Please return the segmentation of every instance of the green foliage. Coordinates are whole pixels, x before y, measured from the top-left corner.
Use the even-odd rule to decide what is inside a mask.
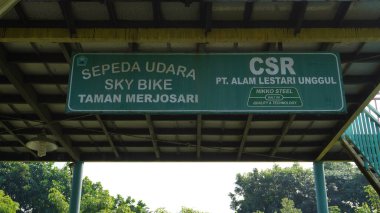
[[[68,213],[71,187],[71,173],[68,165],[61,169],[54,167],[52,163],[11,163],[5,162],[0,164],[0,188],[4,189],[14,201],[19,202],[22,212],[61,213]],[[100,183],[94,183],[85,176],[82,186],[81,209],[81,213],[92,213],[96,212],[111,213],[147,213],[149,208],[141,201],[136,201],[130,197],[126,199],[119,195],[115,198],[109,194],[108,190],[104,190]]]
[[[108,190],[104,190],[102,186],[99,182],[95,183],[90,182],[92,181],[87,177],[86,176],[83,180],[82,187],[81,208],[81,212],[84,213],[90,213],[104,211],[111,211],[115,203],[115,199],[111,196],[109,194]]]
[[[128,205],[120,205],[122,206],[118,206],[115,212],[118,213],[134,213],[130,208]]]
[[[23,209],[30,209],[28,202],[29,192],[31,187],[29,181],[32,178],[28,166],[24,164],[16,164],[14,165],[8,162],[4,162],[0,164],[0,188],[4,189],[10,196],[13,200],[17,200]]]
[[[368,185],[364,187],[364,191],[367,193],[367,197],[369,200],[371,206],[370,207],[371,209],[375,211],[380,212],[380,198],[376,191],[375,190],[371,185]]]
[[[128,210],[134,213],[144,213],[149,212],[148,209],[148,208],[145,203],[140,200],[136,202],[136,200],[131,198],[129,195],[125,200],[121,195],[117,195],[117,196],[115,199],[115,207],[117,210],[120,209],[119,211],[124,210],[122,211],[127,211],[127,210],[128,208],[131,210]]]
[[[356,213],[372,213],[371,209],[370,208],[367,203],[363,203],[363,205],[361,206],[356,207],[354,211]]]
[[[326,181],[328,197],[329,201],[329,205],[334,206],[338,206],[342,212],[352,212],[352,206],[356,206],[367,201],[366,195],[364,191],[362,190],[364,186],[368,185],[367,181],[360,171],[350,163],[346,162],[324,162]]]
[[[316,212],[314,185],[314,178],[311,169],[304,169],[295,163],[291,168],[281,168],[276,165],[271,169],[260,171],[256,169],[246,174],[237,174],[235,183],[236,185],[234,192],[230,193],[231,201],[231,208],[238,213],[254,212],[259,210],[265,212],[274,212],[279,210],[281,205],[281,198],[287,198],[294,201],[295,207],[300,209],[305,213],[312,213]],[[337,212],[353,212],[352,206],[357,206],[365,202],[370,198],[366,198],[365,193],[362,189],[368,183],[358,169],[354,168],[352,164],[349,163],[325,162],[325,172],[329,202],[329,206],[336,206]]]
[[[69,208],[69,205],[66,199],[66,197],[56,188],[54,187],[50,189],[49,192],[48,198],[51,203],[59,213],[64,213],[68,212]]]
[[[287,198],[283,198],[281,201],[282,208],[280,210],[281,213],[302,213],[302,211],[301,210],[294,207],[294,201],[291,200]]]
[[[196,210],[195,210],[191,208],[186,207],[182,207],[180,212],[178,213],[205,213],[207,212],[203,212]],[[152,213],[170,213],[169,211],[164,208],[160,207],[162,208],[158,208]]]
[[[368,203],[366,202],[361,205],[357,206],[355,209],[355,213],[367,213],[380,212],[380,198],[379,196],[372,186],[368,185],[364,187],[364,191],[366,192],[366,196],[368,199]]]
[[[329,213],[341,213],[341,211],[339,207],[337,206],[329,206],[328,209],[329,209]]]
[[[118,194],[116,198],[115,199],[115,204],[114,208],[116,208],[116,213],[133,213],[133,212],[130,207],[130,204],[127,203],[122,196]]]
[[[52,163],[16,163],[4,162],[0,164],[0,188],[4,189],[5,192],[9,194],[11,198],[19,203],[20,207],[23,211],[44,212],[60,212],[49,200],[50,189],[56,187],[64,197],[68,198],[70,194],[70,172],[68,168],[60,169],[54,167]]]
[[[281,208],[281,199],[285,197],[291,199],[296,203],[296,207],[306,211],[303,212],[316,212],[315,206],[313,176],[311,169],[304,169],[298,164],[294,164],[292,167],[282,168],[275,164],[272,169],[264,170],[260,172],[256,169],[246,174],[237,174],[234,193],[229,193],[232,200],[230,207],[239,213],[253,212],[258,210],[266,212],[273,212]]]
[[[5,191],[0,190],[0,213],[15,213],[18,209],[19,211],[19,205],[18,203],[13,201],[10,196],[7,195],[3,192]]]
[[[203,212],[196,210],[195,210],[191,208],[186,207],[182,207],[181,210],[181,212],[179,213],[205,213],[207,212]]]
[[[130,197],[127,197],[125,200],[121,195],[117,195],[116,198],[110,195],[108,190],[104,190],[100,182],[94,183],[86,176],[83,180],[82,187],[81,210],[82,213],[105,212],[112,212],[113,210],[117,213],[147,213],[148,209],[146,205],[141,201],[136,201]]]
[[[153,212],[156,213],[169,213],[169,211],[168,211],[164,208],[158,208]]]

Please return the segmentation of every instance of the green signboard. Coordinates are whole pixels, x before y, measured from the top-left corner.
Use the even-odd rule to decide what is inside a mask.
[[[346,111],[339,59],[338,55],[333,53],[282,53],[197,54],[152,54],[82,53],[74,56],[71,71],[66,111],[73,112],[119,113],[138,112],[161,113],[316,113],[334,113]]]

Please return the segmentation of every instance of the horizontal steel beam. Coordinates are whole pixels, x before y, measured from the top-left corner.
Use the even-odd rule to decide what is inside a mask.
[[[62,53],[42,53],[38,55],[34,53],[8,53],[6,59],[7,57],[8,62],[17,63],[42,63],[41,59],[43,59],[43,62],[50,63],[67,63],[67,59],[65,57]],[[380,62],[380,52],[376,53],[358,53],[360,54],[352,53],[341,53],[340,58],[342,63],[363,63]],[[175,54],[175,48],[170,52]],[[215,53],[221,52],[220,51],[216,51]],[[214,53],[212,52],[208,51],[208,53]],[[233,49],[234,53],[237,52]],[[232,43],[231,48],[232,50]],[[195,44],[194,49],[195,51]],[[222,51],[225,52],[227,51]]]
[[[159,22],[154,20],[150,21],[128,20],[118,20],[115,22],[111,20],[101,20],[97,21],[81,20],[73,20],[72,24],[79,28],[154,28],[201,28],[204,24],[204,20],[163,20]],[[212,20],[212,28],[249,28],[288,28],[294,33],[294,20],[259,20],[247,21],[243,19],[241,20],[233,21],[225,20],[227,21]],[[315,28],[376,28],[380,26],[377,20],[343,20],[340,25],[336,26],[333,21],[327,20],[304,20],[302,23],[302,29]],[[21,22],[17,20],[0,20],[0,26],[11,28],[21,27],[42,28],[63,28],[67,26],[66,20],[29,20],[26,22]]]
[[[283,148],[290,148],[294,147],[301,148],[316,148],[321,146],[326,141],[306,141],[300,144],[299,141],[289,141],[287,142],[283,142],[281,146]],[[239,148],[238,147],[240,141],[201,141],[202,146],[200,147],[213,148],[225,147],[228,148]],[[114,145],[119,148],[127,148],[134,147],[151,148],[152,146],[152,141],[114,141]],[[93,143],[89,141],[73,141],[73,147],[80,148],[93,148],[100,147],[109,148],[110,146],[108,141],[97,141]],[[176,141],[168,142],[158,140],[160,147],[187,147],[185,146],[196,147],[197,145],[197,141]],[[266,141],[246,141],[245,148],[270,148],[274,146],[274,142]],[[0,147],[15,147],[19,148],[23,147],[22,145],[17,143],[17,141],[1,141]]]
[[[155,128],[154,130],[157,135],[197,135],[197,128]],[[330,135],[335,133],[335,129],[331,128],[319,128],[317,129],[289,129],[287,135]],[[141,135],[145,136],[150,137],[150,133],[148,128],[109,128],[108,130],[111,135],[115,134],[120,135],[129,135],[133,136]],[[105,135],[101,128],[63,128],[61,132],[65,135]],[[243,135],[243,129],[232,129],[210,128],[202,128],[202,135]],[[252,128],[248,131],[248,135],[281,135],[283,129],[264,129]],[[15,130],[14,132],[18,134],[37,134],[41,132],[41,128],[26,128],[24,129]],[[6,132],[6,131],[0,128],[0,132]]]
[[[344,114],[301,114],[296,117],[295,121],[314,121],[312,120],[321,121],[337,121],[342,120],[348,118],[348,115]],[[221,114],[202,114],[202,120],[207,121],[245,121],[247,116],[243,114],[231,114],[227,115]],[[76,121],[97,121],[91,114],[78,114],[74,115],[70,114],[56,113],[58,114],[52,114],[52,118],[53,122],[57,122],[65,120]],[[179,115],[172,115],[169,114],[165,115],[151,115],[153,121],[196,121],[196,115],[187,114]],[[102,115],[102,119],[105,121],[145,121],[145,116],[141,114],[129,114],[127,115]],[[24,113],[18,117],[14,114],[0,114],[0,119],[7,121],[23,120],[36,121],[40,120],[37,115]],[[262,114],[257,114],[255,118],[254,122],[271,121],[284,121],[288,120],[289,116],[280,114],[279,115],[271,114],[266,115]]]
[[[152,161],[156,162],[158,160],[149,152],[142,152],[138,153],[124,152],[120,153],[120,157],[118,160],[111,151],[109,152],[81,152],[81,160],[90,162],[109,161],[117,161],[122,162],[129,161]],[[285,161],[283,162],[296,161],[311,162],[315,159],[311,157],[316,154],[312,152],[306,152],[302,153],[279,153],[275,156],[269,156],[262,153],[247,153],[242,157],[241,161],[252,162],[270,162],[277,161],[275,162]],[[208,152],[204,151],[202,154],[202,159],[199,161],[208,162],[236,162],[236,152]],[[197,160],[193,152],[186,153],[182,152],[179,154],[176,152],[163,152],[161,155],[160,161],[171,162],[193,162]],[[0,160],[7,161],[31,161],[36,160],[25,154],[18,154],[11,152],[2,152]],[[40,160],[49,161],[70,161],[71,159],[66,153],[52,152]],[[351,158],[343,152],[338,153],[328,153],[323,160],[346,161],[351,161]]]
[[[96,28],[92,27],[86,28],[77,28],[77,37],[72,37],[68,29],[53,25],[55,28],[46,28],[42,27],[38,28],[29,27],[21,28],[0,28],[0,42],[65,42],[69,43],[82,42],[190,42],[194,43],[219,42],[356,42],[376,42],[380,41],[380,28],[378,28],[379,23],[376,19],[377,28],[304,28],[300,33],[295,36],[292,28],[260,28],[256,29],[248,28],[240,28],[236,25],[233,25],[234,28],[219,28],[205,34],[203,28],[101,28]],[[366,21],[360,21],[363,23],[369,23]],[[213,21],[213,28],[215,26]],[[0,22],[0,26],[3,26]]]

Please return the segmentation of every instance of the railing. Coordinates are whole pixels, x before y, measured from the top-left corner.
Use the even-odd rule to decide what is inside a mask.
[[[380,114],[373,106],[369,105],[359,115],[346,131],[344,135],[349,141],[353,143],[360,152],[362,154],[366,169],[370,168],[380,175],[380,121]]]

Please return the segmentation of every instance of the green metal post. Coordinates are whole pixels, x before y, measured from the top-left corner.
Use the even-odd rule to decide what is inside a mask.
[[[82,169],[83,163],[82,161],[78,161],[74,163],[74,165],[72,183],[71,197],[70,202],[70,213],[79,213],[80,209],[80,205],[82,186]]]
[[[316,197],[317,205],[317,209],[318,213],[327,213],[329,212],[328,209],[327,197],[326,188],[324,171],[324,167],[323,162],[314,162],[313,165],[314,175],[315,183]]]

